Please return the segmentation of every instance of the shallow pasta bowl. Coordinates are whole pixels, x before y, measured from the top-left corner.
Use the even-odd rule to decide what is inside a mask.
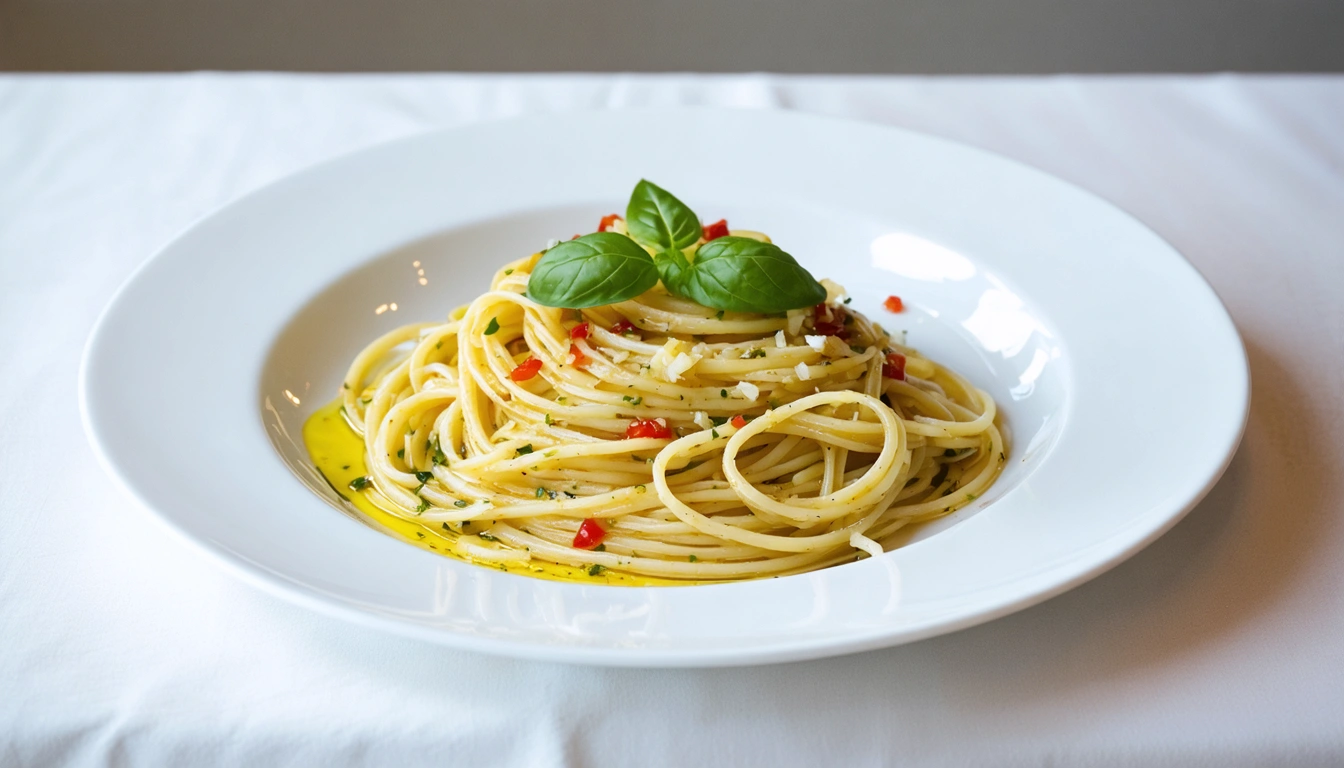
[[[81,372],[81,402],[87,433],[110,473],[152,514],[248,582],[315,610],[459,648],[533,658],[619,665],[679,666],[757,663],[827,656],[916,640],[989,620],[1059,594],[1123,560],[1166,531],[1213,486],[1241,438],[1249,396],[1246,360],[1234,326],[1209,286],[1169,245],[1131,217],[1084,191],[1017,163],[944,140],[883,127],[775,112],[683,109],[569,114],[470,126],[382,145],[312,168],[245,197],[200,222],[145,264],[114,298],[91,335]],[[459,562],[410,546],[360,520],[316,474],[299,438],[304,419],[335,396],[348,360],[370,340],[401,323],[439,318],[485,289],[495,268],[623,207],[624,193],[641,177],[655,179],[709,216],[768,233],[813,272],[846,285],[858,310],[907,335],[908,343],[962,373],[997,400],[1011,448],[1005,470],[988,495],[914,532],[906,544],[884,555],[808,574],[732,584],[632,588],[544,581]],[[900,294],[907,310],[884,316],[883,298]]]

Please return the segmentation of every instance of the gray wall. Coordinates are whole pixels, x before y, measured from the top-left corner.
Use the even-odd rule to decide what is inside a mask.
[[[1000,73],[1208,71],[1344,71],[1344,2],[1333,0],[789,0],[591,0],[587,2],[447,0],[0,0],[0,68],[11,70],[148,70],[205,69],[521,71],[525,70],[746,71],[878,73]]]

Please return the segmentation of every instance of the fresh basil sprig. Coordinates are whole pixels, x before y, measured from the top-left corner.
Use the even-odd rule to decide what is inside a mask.
[[[775,245],[750,238],[725,236],[706,243],[698,249],[693,262],[688,262],[679,251],[671,250],[660,254],[657,262],[664,285],[671,293],[712,308],[738,312],[770,313],[814,305],[825,301],[827,292],[793,257]]]
[[[634,298],[658,284],[659,273],[648,253],[630,238],[616,233],[603,232],[590,234],[557,245],[546,252],[531,273],[525,295],[536,302],[550,307],[581,308],[609,304]]]
[[[826,290],[794,258],[777,246],[749,238],[726,236],[704,243],[689,260],[682,250],[696,243],[703,236],[698,217],[676,197],[644,179],[636,187],[628,204],[626,226],[634,239],[615,233],[594,233],[558,245],[544,253],[529,278],[526,296],[539,303],[550,307],[579,308],[609,304],[635,298],[661,281],[669,293],[714,309],[739,312],[772,313],[814,305],[825,300]],[[637,240],[656,250],[657,256],[652,258]]]
[[[632,192],[626,211],[626,225],[631,237],[656,248],[685,248],[697,242],[702,236],[702,230],[698,216],[687,206],[669,192],[646,180],[641,180]]]

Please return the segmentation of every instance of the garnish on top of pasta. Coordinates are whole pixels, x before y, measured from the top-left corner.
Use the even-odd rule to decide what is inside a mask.
[[[328,479],[361,504],[409,526],[398,530],[441,552],[516,572],[619,583],[709,582],[799,573],[882,553],[912,524],[936,518],[977,498],[997,478],[1006,455],[992,399],[954,372],[920,355],[849,306],[843,287],[814,277],[763,234],[706,224],[673,195],[644,180],[635,190],[625,215],[603,217],[598,232],[560,243],[501,268],[487,292],[452,313],[447,322],[409,324],[374,341],[356,357],[345,378],[339,403],[363,461],[346,460],[341,469],[363,472],[350,480],[316,456]],[[893,296],[887,310],[902,311],[901,301]]]

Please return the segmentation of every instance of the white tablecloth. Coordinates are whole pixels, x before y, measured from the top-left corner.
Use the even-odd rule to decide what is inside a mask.
[[[0,76],[0,764],[593,765],[1344,765],[1344,76],[941,79],[741,76],[198,76]],[[1224,479],[1182,524],[1132,560],[1062,597],[984,626],[898,648],[817,662],[711,671],[610,670],[512,661],[450,651],[314,615],[255,591],[200,559],[121,496],[98,467],[82,435],[75,397],[78,357],[96,314],[133,269],[191,221],[257,186],[342,152],[428,129],[529,112],[672,103],[710,103],[793,109],[902,125],[969,142],[1035,165],[1113,200],[1173,242],[1212,282],[1241,328],[1252,364],[1254,402],[1244,444]]]

